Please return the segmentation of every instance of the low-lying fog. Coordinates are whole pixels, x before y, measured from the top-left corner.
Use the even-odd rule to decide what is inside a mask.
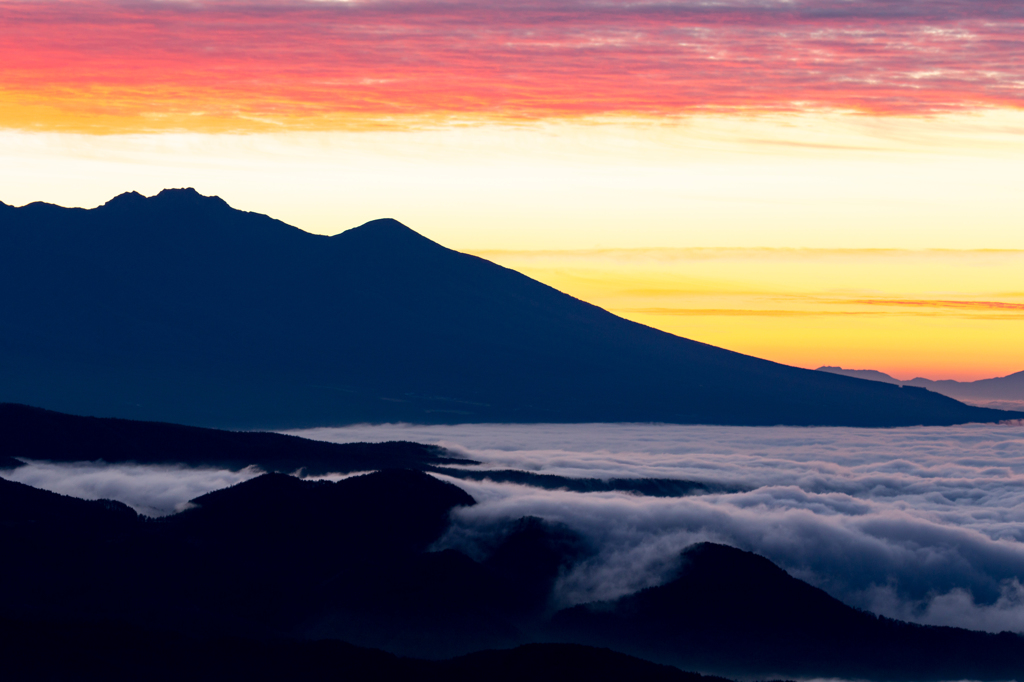
[[[126,503],[142,514],[154,517],[175,513],[186,508],[190,500],[212,491],[228,487],[260,475],[262,471],[252,466],[236,472],[222,469],[130,464],[108,464],[97,462],[56,463],[37,461],[32,461],[14,470],[0,470],[0,477],[61,494],[86,499],[112,499]]]
[[[481,504],[458,513],[448,544],[472,547],[471,537],[499,519],[530,514],[566,524],[584,533],[603,549],[598,557],[561,580],[558,595],[566,603],[613,597],[662,580],[676,553],[691,542],[708,539],[755,551],[847,603],[877,613],[923,623],[955,625],[977,629],[1024,631],[1024,427],[976,426],[880,430],[837,428],[755,428],[655,425],[479,425],[428,427],[392,425],[306,430],[300,436],[340,442],[402,439],[441,444],[498,468],[518,468],[566,476],[679,478],[750,486],[751,492],[680,498],[650,498],[621,493],[569,493],[510,485],[451,480],[471,493]]]
[[[762,428],[604,424],[570,425],[362,426],[301,431],[297,435],[337,442],[407,440],[440,444],[485,463],[485,468],[514,468],[566,476],[601,478],[656,477],[734,484],[750,488],[749,492],[677,498],[643,497],[626,493],[573,493],[506,484],[449,479],[472,494],[481,504],[456,512],[454,527],[441,544],[476,551],[475,539],[506,519],[530,514],[567,525],[586,535],[600,552],[559,581],[557,599],[561,605],[613,597],[664,580],[680,550],[694,541],[712,540],[755,551],[852,606],[907,620],[996,631],[1024,629],[1024,427],[976,426],[879,430],[835,428]],[[2,475],[36,486],[89,498],[106,497],[123,500],[147,514],[170,513],[198,494],[252,477],[256,471],[233,472],[167,467],[81,465],[63,466],[35,463]]]

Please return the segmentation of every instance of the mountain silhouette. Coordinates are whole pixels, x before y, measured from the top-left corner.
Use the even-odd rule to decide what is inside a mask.
[[[565,640],[610,647],[657,661],[729,675],[785,675],[855,679],[926,680],[1019,678],[1024,672],[1024,636],[1008,633],[992,634],[947,627],[921,626],[880,617],[848,607],[823,591],[793,577],[763,557],[731,547],[703,542],[683,551],[678,575],[667,584],[646,589],[613,602],[583,605],[556,614],[554,636]]]
[[[559,575],[592,559],[595,550],[569,528],[530,517],[494,526],[479,541],[479,558],[436,545],[449,529],[450,515],[477,503],[463,490],[418,471],[388,470],[333,482],[305,480],[271,473],[194,499],[191,508],[161,519],[147,519],[114,502],[77,500],[0,478],[0,582],[9,588],[0,593],[0,647],[6,670],[25,663],[25,654],[52,645],[55,655],[33,663],[56,672],[48,679],[89,679],[59,674],[69,668],[84,676],[99,660],[135,671],[163,663],[168,651],[184,673],[207,660],[200,676],[263,662],[268,672],[294,662],[296,679],[324,679],[326,661],[383,679],[403,665],[429,672],[427,664],[395,657],[466,658],[436,663],[442,677],[493,668],[562,670],[603,660],[610,670],[669,671],[580,647],[531,647],[503,653],[483,651],[543,642],[598,646],[685,669],[765,679],[775,675],[896,680],[1019,679],[1024,672],[1024,637],[901,623],[854,610],[754,554],[708,542],[685,550],[673,580],[608,603],[582,605],[550,615],[550,593]],[[388,652],[358,650],[341,642]]]
[[[920,387],[972,405],[1007,410],[1024,410],[1024,371],[1014,373],[1007,376],[963,382],[954,380],[936,380],[920,377],[904,381],[875,370],[850,370],[839,367],[824,366],[817,369],[821,371],[898,385]]]
[[[457,456],[440,447],[407,442],[337,444],[282,434],[261,432],[236,432],[164,423],[69,415],[23,405],[0,403],[0,438],[3,442],[5,457],[0,457],[0,468],[14,468],[23,464],[19,459],[58,462],[92,462],[214,466],[238,470],[254,464],[265,471],[293,473],[300,470],[306,475],[359,472],[385,468],[426,469],[433,465],[477,463]]]
[[[179,188],[148,197],[128,192],[91,211],[37,203],[18,208],[0,204],[0,399],[74,413],[223,427],[275,429],[371,422],[642,422],[883,426],[996,421],[1021,416],[966,406],[934,393],[784,366],[681,338],[623,319],[493,263],[441,247],[394,220],[377,220],[330,237],[310,234],[263,215],[235,210],[218,198]]]
[[[0,469],[16,469],[29,461],[130,463],[222,467],[237,471],[253,465],[266,472],[299,473],[308,476],[390,469],[408,469],[434,472],[461,479],[515,483],[545,489],[563,489],[581,492],[627,491],[647,496],[676,497],[707,493],[737,492],[746,489],[738,485],[664,478],[606,479],[569,477],[518,470],[474,469],[480,462],[465,458],[438,446],[407,442],[361,443],[331,443],[282,434],[259,432],[238,432],[162,423],[69,415],[28,406],[0,403],[0,439],[7,454],[0,456]]]

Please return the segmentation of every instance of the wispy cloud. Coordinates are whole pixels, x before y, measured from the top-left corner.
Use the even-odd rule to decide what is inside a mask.
[[[787,301],[799,304],[815,304],[815,309],[733,308],[692,308],[660,307],[614,308],[613,312],[625,315],[633,314],[679,316],[755,316],[778,317],[836,316],[890,316],[894,315],[947,316],[958,313],[976,319],[1019,321],[1024,311],[1024,304],[994,301],[913,299],[867,298],[825,298],[813,296],[789,296]],[[892,310],[860,310],[855,308],[861,306],[876,308],[892,308]]]
[[[777,317],[796,317],[819,316],[879,315],[885,313],[869,311],[808,310],[766,309],[720,308],[680,308],[647,307],[643,308],[616,308],[611,311],[623,315],[637,314],[646,315],[689,316],[734,316],[745,317],[754,316]]]
[[[190,500],[212,491],[230,486],[257,476],[262,472],[253,466],[239,471],[179,466],[124,464],[109,464],[101,462],[56,463],[41,461],[30,461],[25,466],[1,472],[4,478],[54,492],[84,499],[111,499],[123,502],[142,514],[155,517],[174,513],[185,508]]]
[[[6,103],[0,125],[102,131],[111,126],[253,129],[383,126],[456,119],[524,121],[553,117],[662,116],[701,111],[787,111],[819,108],[878,114],[924,114],[1024,105],[1024,12],[1019,4],[989,0],[944,0],[929,2],[810,0],[783,2],[748,0],[715,3],[533,0],[513,6],[491,0],[310,2],[306,1],[149,2],[7,1],[0,3],[0,88]]]
[[[852,299],[842,302],[846,304],[876,306],[889,306],[905,308],[934,308],[967,311],[1019,313],[1024,312],[1024,304],[995,301],[951,300],[919,299],[893,299],[880,298],[876,299]]]

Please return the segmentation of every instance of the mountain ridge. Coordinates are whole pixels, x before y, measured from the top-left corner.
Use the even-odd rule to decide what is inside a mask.
[[[1024,635],[979,633],[956,628],[915,625],[879,616],[847,606],[824,591],[794,577],[764,557],[733,547],[703,541],[682,550],[677,574],[667,582],[608,602],[579,605],[556,614],[552,630],[559,639],[595,646],[606,646],[654,661],[732,676],[771,675],[852,679],[925,680],[1016,678],[1024,671]]]
[[[30,206],[0,209],[0,400],[74,413],[233,428],[282,429],[370,422],[460,423],[467,422],[656,422],[761,425],[889,426],[1011,420],[1018,415],[967,407],[937,395],[784,366],[676,336],[626,320],[497,264],[441,246],[392,219],[376,220],[332,236],[313,235],[266,216],[241,211],[191,190],[166,190],[153,197],[126,194],[93,210]]]
[[[194,499],[190,508],[160,519],[146,519],[110,502],[78,500],[0,479],[0,549],[9,560],[0,563],[0,582],[19,587],[0,592],[0,629],[14,620],[42,625],[52,634],[69,626],[122,623],[132,631],[147,629],[169,633],[155,644],[231,637],[278,647],[294,641],[339,640],[397,655],[439,659],[492,649],[539,642],[560,642],[608,648],[659,663],[752,679],[772,679],[772,675],[881,680],[1015,679],[1024,673],[1024,636],[902,623],[853,609],[788,573],[764,557],[724,545],[701,543],[682,550],[677,571],[667,582],[605,603],[583,604],[548,615],[547,604],[559,576],[591,559],[595,550],[570,528],[532,517],[512,518],[483,538],[486,554],[477,560],[455,549],[431,550],[449,527],[451,511],[476,505],[476,500],[460,488],[419,471],[391,469],[330,482],[267,474]],[[132,639],[121,636],[103,645],[130,654]],[[548,658],[551,664],[572,659],[564,649]]]
[[[816,370],[902,386],[912,386],[926,389],[972,405],[999,409],[1018,410],[1024,409],[1024,371],[1016,372],[1005,376],[972,381],[934,380],[922,377],[916,377],[906,381],[897,379],[885,373],[875,370],[853,370],[830,366],[823,366]]]

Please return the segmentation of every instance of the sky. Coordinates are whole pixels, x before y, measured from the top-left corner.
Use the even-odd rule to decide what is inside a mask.
[[[352,0],[104,1],[0,0],[0,201],[17,206],[36,201],[92,208],[130,189],[151,195],[167,187],[193,187],[242,209],[268,214],[311,232],[334,234],[372,219],[391,216],[450,248],[485,256],[635,320],[695,339],[798,365],[880,369],[898,377],[978,379],[1024,370],[1024,268],[1024,206],[1019,189],[1024,148],[1024,4],[1009,0],[752,0],[629,2],[618,0],[536,0],[512,4],[490,0]]]

